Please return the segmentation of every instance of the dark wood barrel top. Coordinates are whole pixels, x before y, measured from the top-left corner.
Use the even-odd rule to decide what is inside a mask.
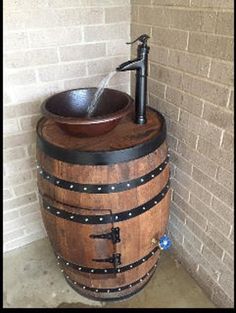
[[[138,125],[134,123],[134,117],[132,113],[126,117],[111,131],[103,135],[95,137],[76,137],[66,133],[53,121],[49,119],[43,118],[39,120],[37,127],[38,145],[45,153],[59,160],[71,163],[82,164],[95,164],[100,165],[123,162],[143,156],[157,149],[163,142],[166,136],[166,129],[164,117],[157,111],[151,108],[147,108],[147,123],[144,125]]]

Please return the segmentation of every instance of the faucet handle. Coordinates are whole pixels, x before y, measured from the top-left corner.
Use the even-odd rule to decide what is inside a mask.
[[[126,42],[126,44],[132,44],[136,42],[136,41],[140,41],[143,45],[146,45],[147,44],[147,40],[151,37],[146,34],[143,34],[138,37],[138,38],[131,42]]]

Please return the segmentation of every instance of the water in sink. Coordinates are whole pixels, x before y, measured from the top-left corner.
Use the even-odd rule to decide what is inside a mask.
[[[88,107],[87,112],[87,116],[91,117],[93,113],[97,106],[99,102],[99,100],[104,90],[108,84],[110,80],[117,72],[118,71],[112,71],[112,72],[107,75],[107,76],[102,79],[97,88],[97,90],[95,94],[94,95],[93,99]]]

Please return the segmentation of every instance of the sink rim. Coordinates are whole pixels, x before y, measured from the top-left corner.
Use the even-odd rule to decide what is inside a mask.
[[[109,90],[115,93],[117,93],[121,94],[126,97],[127,101],[127,103],[123,108],[111,113],[102,116],[86,117],[87,116],[81,117],[68,117],[60,115],[58,115],[49,111],[46,107],[47,103],[53,98],[59,95],[65,94],[70,92],[82,90],[86,90],[97,89],[97,87],[82,87],[84,88],[79,88],[71,89],[57,93],[49,97],[42,102],[41,108],[41,112],[44,116],[48,118],[52,118],[54,120],[59,123],[66,124],[91,125],[109,122],[116,120],[122,117],[123,117],[130,112],[131,112],[133,106],[134,100],[131,96],[124,92],[116,89],[110,88],[105,88],[105,90]]]

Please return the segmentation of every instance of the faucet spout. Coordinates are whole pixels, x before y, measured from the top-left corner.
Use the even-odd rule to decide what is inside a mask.
[[[137,58],[138,59],[130,60],[119,65],[116,69],[117,71],[121,71],[136,70],[140,68],[141,68],[142,64],[142,60],[141,60]]]

